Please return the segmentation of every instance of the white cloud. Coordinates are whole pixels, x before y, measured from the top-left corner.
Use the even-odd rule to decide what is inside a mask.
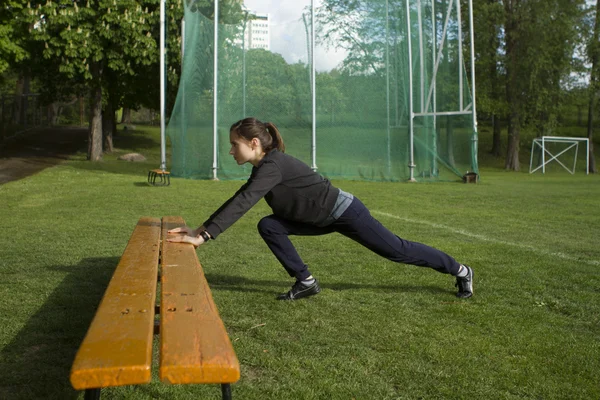
[[[271,51],[282,55],[288,63],[295,63],[300,61],[307,64],[308,59],[307,36],[305,26],[302,19],[302,12],[310,10],[310,0],[283,1],[279,0],[245,0],[244,4],[251,11],[262,14],[269,14],[270,18],[271,39]],[[347,54],[343,51],[328,50],[318,46],[315,50],[316,67],[317,71],[328,71],[338,66]],[[315,7],[320,6],[320,1],[315,1]]]

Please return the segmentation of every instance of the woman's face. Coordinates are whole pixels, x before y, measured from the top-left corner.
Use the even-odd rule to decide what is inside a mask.
[[[252,162],[256,157],[256,152],[252,146],[252,142],[248,141],[234,132],[230,132],[230,138],[231,148],[229,154],[233,156],[238,165],[242,165],[248,162]]]

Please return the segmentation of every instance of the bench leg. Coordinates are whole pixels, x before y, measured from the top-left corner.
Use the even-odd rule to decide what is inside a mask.
[[[84,396],[84,400],[100,400],[101,390],[100,388],[96,388],[94,389],[86,389],[85,392]]]
[[[222,396],[223,400],[230,400],[232,399],[231,388],[230,384],[222,384],[221,386],[222,392]]]

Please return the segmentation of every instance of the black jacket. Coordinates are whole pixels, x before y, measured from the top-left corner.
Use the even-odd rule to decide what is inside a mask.
[[[257,167],[253,167],[251,174],[247,182],[228,200],[203,224],[210,235],[215,238],[239,219],[263,197],[272,209],[275,215],[288,220],[311,224],[319,226],[327,219],[335,205],[339,191],[326,179],[321,176],[300,160],[276,150],[273,150],[266,154]]]

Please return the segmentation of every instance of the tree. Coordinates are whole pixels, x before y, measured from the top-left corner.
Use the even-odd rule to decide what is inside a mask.
[[[15,89],[15,105],[16,109],[13,116],[15,124],[25,124],[28,105],[28,96],[22,96],[30,93],[32,77],[32,70],[36,68],[41,50],[38,44],[30,40],[30,35],[33,25],[25,18],[23,18],[23,10],[26,4],[22,1],[9,0],[0,10],[0,74],[9,68],[17,73]]]
[[[386,2],[366,2],[342,0],[325,0],[322,5],[315,10],[317,27],[317,40],[327,46],[345,50],[347,54],[341,69],[352,74],[385,74],[386,14]],[[390,0],[388,4],[388,10],[404,10],[403,2]],[[388,12],[390,18],[394,21],[394,12]]]
[[[596,0],[595,9],[595,14],[593,28],[593,33],[587,47],[587,52],[591,65],[589,91],[588,115],[587,128],[587,135],[589,143],[589,160],[590,160],[588,172],[593,173],[597,172],[593,148],[593,122],[595,101],[598,94],[600,75],[600,1]]]
[[[262,49],[253,49],[248,51],[246,56],[247,84],[247,98],[253,100],[247,103],[247,115],[260,115],[267,120],[278,120],[284,116],[294,115],[294,97],[289,67],[285,60],[281,55]],[[273,109],[274,104],[278,104],[278,109]],[[235,93],[238,98],[240,93]]]
[[[60,0],[53,2],[49,0],[44,3],[30,3],[25,11],[31,23],[35,24],[34,34],[35,38],[44,42],[44,56],[60,65],[59,71],[69,78],[83,77],[88,83],[90,90],[90,118],[88,159],[95,161],[102,158],[102,100],[105,77],[110,70],[114,76],[130,75],[135,76],[137,67],[150,65],[157,59],[158,51],[156,40],[159,18],[156,1],[116,0],[88,0],[84,1]]]
[[[506,73],[506,101],[508,105],[508,145],[505,166],[506,170],[520,170],[519,153],[521,128],[534,125],[542,135],[555,126],[562,99],[562,80],[569,75],[577,34],[576,27],[580,21],[583,4],[583,0],[504,0],[505,21],[504,26],[504,47],[506,58],[504,66]]]
[[[23,1],[5,0],[0,10],[0,74],[3,74],[12,65],[16,62],[20,62],[26,59],[28,55],[27,51],[23,44],[26,30],[23,26],[19,17],[23,6]]]
[[[507,108],[506,99],[502,94],[504,74],[499,67],[503,62],[502,52],[500,47],[504,17],[504,11],[502,3],[498,0],[487,0],[473,3],[474,30],[476,34],[475,48],[477,95],[477,110],[479,115],[487,115],[491,118],[493,135],[492,146],[489,152],[495,156],[500,156],[501,150],[501,119],[505,117]]]
[[[334,124],[339,121],[340,117],[339,118],[340,113],[344,111],[344,105],[345,103],[340,80],[337,71],[334,70],[329,73],[318,73],[316,76],[316,84],[319,89],[319,102],[317,103],[318,111],[319,112],[329,115],[329,123]]]

